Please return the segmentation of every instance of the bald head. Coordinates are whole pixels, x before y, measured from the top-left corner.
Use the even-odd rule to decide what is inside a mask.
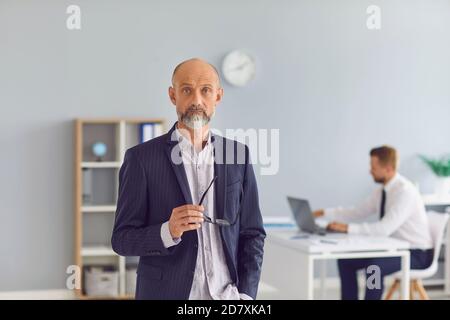
[[[223,96],[223,89],[220,85],[219,75],[216,69],[209,63],[201,59],[196,58],[185,61],[179,64],[174,70],[172,77],[172,85],[168,90],[169,95],[171,102],[175,105],[179,121],[179,126],[184,126],[193,130],[200,128],[208,130],[208,124],[215,112],[216,107],[220,102]]]
[[[193,59],[186,60],[177,65],[174,70],[172,76],[172,85],[174,86],[179,83],[185,79],[200,78],[205,80],[209,80],[214,82],[214,84],[220,87],[220,79],[219,74],[217,70],[213,65],[206,61],[199,58],[191,58]]]

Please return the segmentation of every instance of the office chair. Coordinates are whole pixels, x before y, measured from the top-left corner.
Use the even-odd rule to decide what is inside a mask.
[[[421,300],[429,300],[429,297],[421,281],[423,279],[432,277],[436,272],[438,268],[438,261],[445,231],[449,218],[449,213],[439,213],[430,211],[428,214],[429,226],[434,248],[433,260],[430,266],[425,269],[412,269],[410,272],[410,300],[414,299],[414,293],[417,292]],[[400,272],[394,273],[395,280],[388,291],[385,298],[386,300],[390,300],[395,292],[399,289],[401,276]],[[450,257],[446,257],[446,259],[450,259]]]

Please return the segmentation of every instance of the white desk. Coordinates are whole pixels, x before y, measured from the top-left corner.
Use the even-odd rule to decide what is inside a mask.
[[[325,260],[330,259],[372,258],[381,257],[401,257],[402,275],[401,287],[403,299],[409,299],[409,281],[410,261],[409,244],[405,241],[389,238],[347,235],[348,234],[330,234],[326,236],[313,235],[306,239],[293,239],[292,237],[298,234],[296,230],[290,229],[286,230],[267,230],[267,236],[265,246],[264,261],[262,269],[261,281],[280,290],[284,290],[284,294],[293,299],[314,299],[314,262],[321,260],[322,264],[321,273],[321,298],[324,298],[325,276]],[[320,239],[338,242],[332,244],[320,242]]]
[[[450,195],[446,195],[426,194],[422,194],[422,198],[424,202],[425,206],[450,206]]]

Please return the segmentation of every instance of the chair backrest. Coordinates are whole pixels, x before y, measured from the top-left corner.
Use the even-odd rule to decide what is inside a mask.
[[[444,235],[445,230],[447,226],[449,215],[448,213],[441,213],[430,211],[428,214],[429,228],[433,243],[434,251],[433,262],[431,263],[437,267],[437,261],[439,257]]]

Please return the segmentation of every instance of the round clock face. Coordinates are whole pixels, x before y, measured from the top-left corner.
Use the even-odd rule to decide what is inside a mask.
[[[241,87],[245,85],[254,78],[255,74],[255,63],[253,58],[249,55],[239,50],[235,50],[226,55],[223,61],[222,67],[222,71],[225,78],[230,84]]]

